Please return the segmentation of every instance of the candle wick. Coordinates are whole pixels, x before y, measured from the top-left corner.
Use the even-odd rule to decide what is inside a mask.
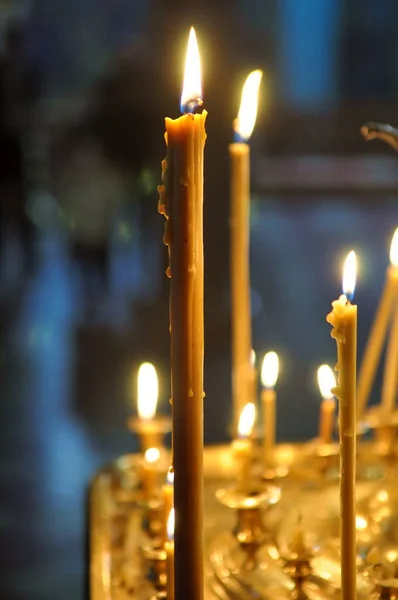
[[[203,104],[203,99],[199,97],[194,98],[188,100],[188,101],[181,105],[181,112],[184,114],[193,114],[197,108],[202,106]]]

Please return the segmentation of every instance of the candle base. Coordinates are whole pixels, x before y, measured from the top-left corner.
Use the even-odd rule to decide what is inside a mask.
[[[128,428],[131,431],[139,437],[141,453],[144,454],[150,448],[155,448],[160,449],[164,447],[163,439],[165,435],[171,432],[172,424],[171,418],[164,416],[159,416],[149,420],[142,419],[134,416],[129,418],[127,422]]]

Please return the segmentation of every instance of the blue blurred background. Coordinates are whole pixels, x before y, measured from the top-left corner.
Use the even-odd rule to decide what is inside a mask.
[[[358,129],[367,119],[398,123],[397,3],[392,0],[210,0],[195,3],[133,0],[1,0],[0,5],[0,397],[0,536],[2,597],[11,600],[79,599],[85,597],[85,497],[88,480],[103,463],[138,446],[126,429],[126,419],[135,409],[135,375],[141,361],[154,361],[160,378],[161,410],[168,412],[169,389],[168,282],[164,274],[167,258],[162,242],[163,220],[157,213],[156,186],[160,179],[160,159],[164,157],[163,118],[178,115],[184,55],[189,26],[195,24],[203,62],[205,106],[209,112],[206,163],[205,235],[206,249],[206,442],[227,440],[231,414],[230,316],[227,148],[244,78],[254,68],[264,69],[258,120],[252,140],[252,242],[251,251],[253,338],[258,357],[271,348],[279,352],[282,366],[278,390],[278,439],[305,439],[316,435],[320,401],[315,372],[320,362],[335,362],[335,347],[325,320],[331,301],[340,294],[342,261],[352,247],[358,254],[359,355],[363,350],[383,283],[391,237],[398,222],[398,157],[380,142],[364,143]]]

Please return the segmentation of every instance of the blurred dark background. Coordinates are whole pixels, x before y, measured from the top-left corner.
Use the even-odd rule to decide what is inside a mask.
[[[369,119],[398,123],[397,1],[391,0],[226,0],[196,2],[127,0],[0,0],[0,342],[0,511],[1,597],[11,600],[79,599],[84,597],[84,503],[88,480],[104,462],[138,447],[126,428],[126,419],[135,409],[135,373],[142,360],[154,361],[160,378],[161,410],[167,411],[169,392],[168,283],[165,277],[166,251],[162,243],[163,219],[157,213],[156,186],[160,179],[160,159],[164,157],[163,116],[178,116],[184,57],[189,25],[195,24],[203,63],[205,105],[209,113],[207,130],[205,224],[206,258],[206,442],[226,440],[231,417],[230,326],[228,204],[228,145],[244,79],[252,68],[264,69],[258,120],[252,140],[252,244],[251,261],[254,346],[259,357],[269,348],[279,351],[282,366],[278,390],[278,439],[305,439],[316,434],[319,406],[315,369],[322,362],[335,362],[335,346],[324,318],[340,290],[342,260],[350,248],[357,250],[360,265],[356,298],[359,308],[359,352],[361,356],[383,282],[391,236],[398,222],[398,156],[380,142],[364,143],[359,134],[360,124]]]

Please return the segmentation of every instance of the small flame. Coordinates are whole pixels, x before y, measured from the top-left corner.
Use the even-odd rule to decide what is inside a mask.
[[[174,471],[170,470],[172,469],[170,468],[167,474],[166,479],[166,483],[169,485],[173,485],[174,483]]]
[[[238,427],[238,433],[240,437],[249,437],[251,434],[253,429],[255,418],[255,413],[256,411],[254,403],[248,403],[243,409],[240,416]]]
[[[390,261],[393,266],[398,267],[398,228],[397,228],[394,233],[393,237],[392,238],[390,249]]]
[[[317,373],[319,389],[322,397],[326,400],[333,398],[333,394],[331,390],[336,386],[336,379],[334,374],[332,370],[329,365],[323,363],[318,369]]]
[[[346,259],[344,264],[343,275],[343,292],[348,299],[348,300],[352,300],[354,294],[356,281],[357,261],[355,252],[351,251],[348,255]]]
[[[277,354],[273,351],[266,353],[263,360],[261,372],[261,377],[262,385],[267,388],[273,388],[277,382],[279,370],[279,359]]]
[[[138,380],[137,384],[138,390],[137,408],[139,417],[142,419],[149,420],[155,416],[158,397],[158,380],[155,367],[150,363],[142,363],[138,372]]]
[[[175,511],[174,506],[170,511],[167,522],[167,536],[169,540],[173,540],[174,539],[175,521]]]
[[[158,448],[153,447],[148,449],[147,449],[144,456],[145,462],[153,464],[154,463],[158,461],[160,457],[160,452]]]
[[[181,113],[192,112],[197,106],[202,104],[201,68],[199,51],[195,31],[193,27],[191,27],[189,37],[185,65],[183,87],[181,98]]]
[[[258,93],[262,77],[262,70],[255,70],[248,75],[242,90],[241,104],[240,105],[238,116],[234,123],[234,128],[237,135],[245,141],[249,139],[253,131],[256,120],[258,104]]]
[[[256,353],[254,349],[252,349],[250,355],[250,359],[251,365],[253,368],[256,364]]]
[[[365,530],[368,526],[368,522],[366,518],[364,516],[357,514],[356,517],[356,529],[361,531]]]

